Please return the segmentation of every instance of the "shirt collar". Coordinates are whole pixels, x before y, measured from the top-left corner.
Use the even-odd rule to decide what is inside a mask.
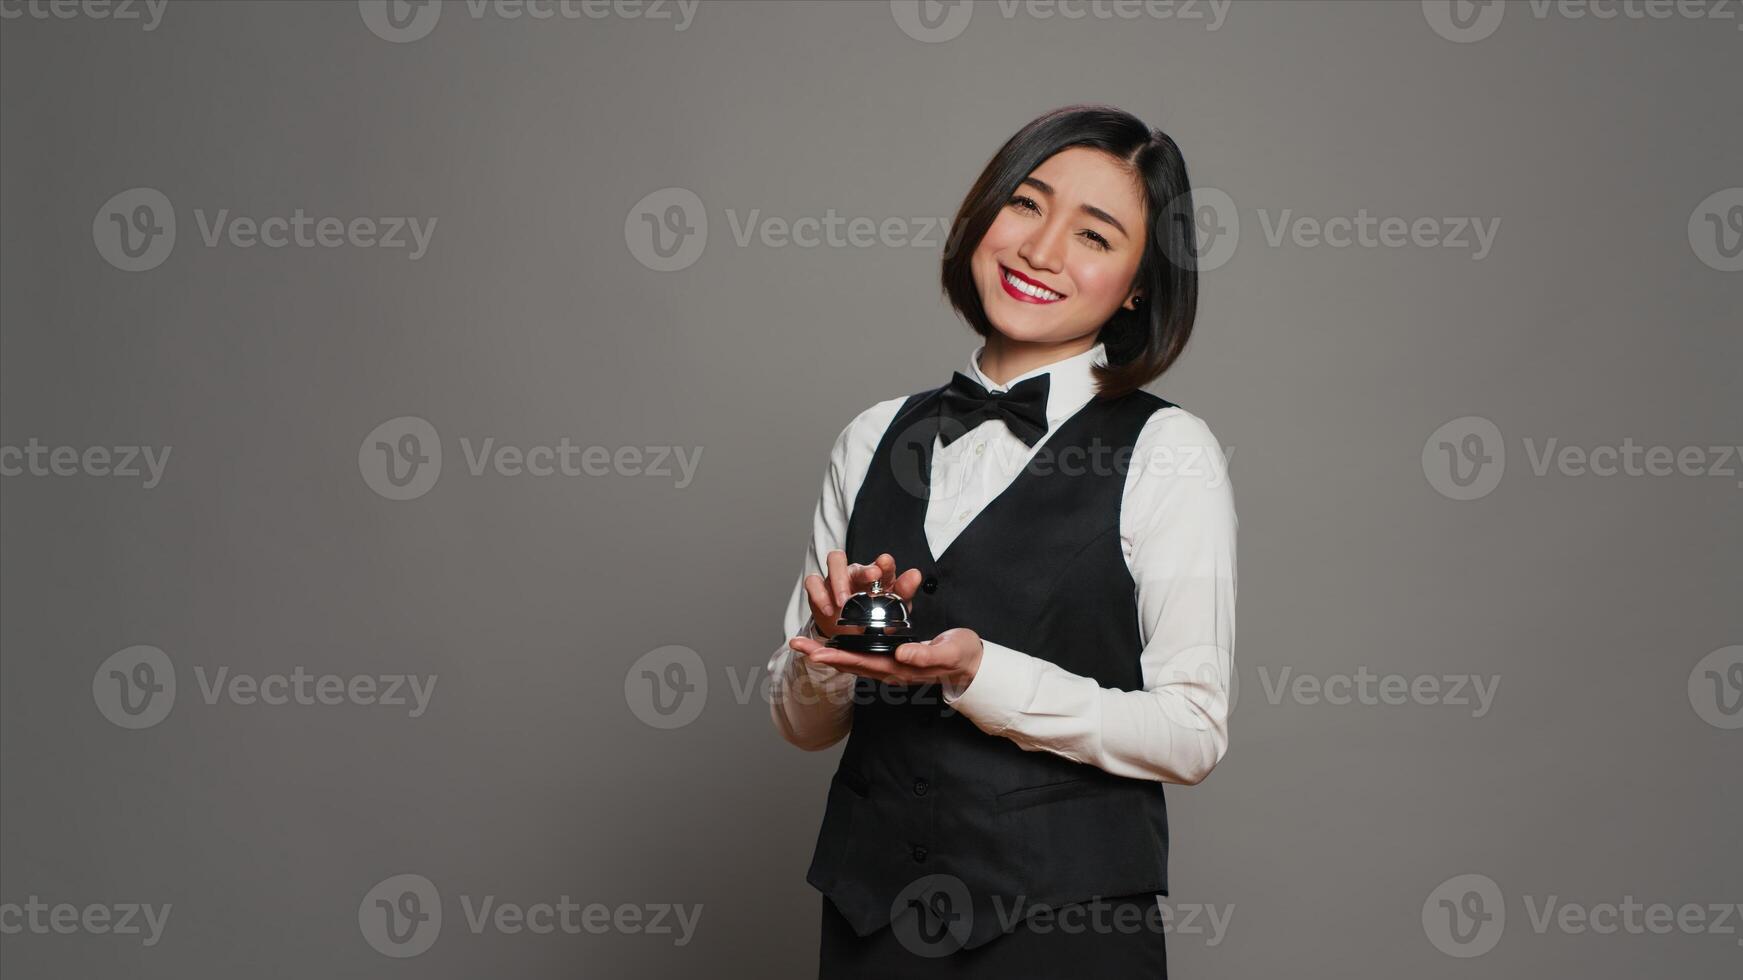
[[[984,345],[970,355],[968,375],[990,392],[1002,392],[1022,381],[1045,374],[1050,375],[1047,403],[1047,417],[1051,425],[1076,413],[1094,396],[1096,383],[1091,367],[1106,364],[1105,345],[1099,342],[1087,351],[1034,369],[1011,379],[1007,384],[999,385],[982,373],[979,360],[986,349]]]

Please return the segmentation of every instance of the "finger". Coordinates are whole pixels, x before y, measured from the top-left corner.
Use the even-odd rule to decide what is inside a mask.
[[[857,565],[849,566],[853,569],[852,580],[855,591],[867,591],[875,583],[882,580],[883,570],[878,563],[863,565]]]
[[[828,579],[830,594],[834,597],[835,605],[838,610],[845,605],[850,593],[847,569],[848,564],[845,552],[837,550],[830,552],[827,558]]]
[[[954,654],[935,638],[933,641],[905,643],[897,647],[893,653],[897,662],[916,670],[955,667]]]
[[[874,567],[878,570],[878,583],[893,583],[897,575],[897,567],[894,557],[887,553],[878,555]]]
[[[834,667],[840,670],[882,681],[889,678],[890,663],[887,657],[871,656],[824,646],[817,643],[807,656],[816,663]]]
[[[804,578],[804,587],[816,619],[834,621],[838,616],[838,610],[821,575],[813,574]]]
[[[890,589],[906,602],[912,603],[924,579],[923,573],[918,568],[911,568],[894,579]]]

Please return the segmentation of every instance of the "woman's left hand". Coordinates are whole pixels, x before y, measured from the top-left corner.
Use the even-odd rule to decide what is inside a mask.
[[[885,683],[910,685],[936,681],[948,682],[959,690],[967,687],[977,673],[984,647],[977,633],[967,628],[953,628],[944,631],[929,641],[904,643],[891,654],[867,654],[833,648],[805,636],[790,638],[789,646],[812,661]]]

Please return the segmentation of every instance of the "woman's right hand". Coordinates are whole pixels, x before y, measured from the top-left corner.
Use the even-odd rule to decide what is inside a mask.
[[[911,568],[897,576],[895,559],[888,553],[880,554],[873,564],[848,563],[845,551],[835,550],[827,555],[827,580],[819,574],[808,575],[803,581],[817,633],[831,639],[837,632],[835,624],[845,603],[853,593],[867,591],[874,582],[885,582],[885,590],[893,592],[910,608],[924,576],[918,568]]]

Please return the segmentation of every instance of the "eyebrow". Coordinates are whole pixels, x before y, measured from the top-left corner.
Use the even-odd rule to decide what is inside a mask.
[[[1088,203],[1080,204],[1080,210],[1089,215],[1110,224],[1119,230],[1121,234],[1129,238],[1129,234],[1121,222],[1104,210]],[[1031,176],[1026,176],[1020,183],[1034,185],[1038,190],[1050,197],[1054,194],[1054,188],[1041,179]]]

